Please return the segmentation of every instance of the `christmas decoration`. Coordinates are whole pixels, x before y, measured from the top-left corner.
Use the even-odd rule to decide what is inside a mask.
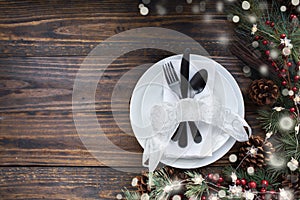
[[[259,105],[267,105],[272,104],[276,101],[279,96],[279,90],[278,86],[271,80],[262,79],[258,80],[254,80],[251,84],[248,90],[249,98],[255,103]]]
[[[270,156],[275,151],[272,144],[271,143],[266,141],[262,138],[259,136],[251,136],[248,141],[243,143],[242,146],[239,151],[239,158],[244,160],[240,166],[246,170],[250,167],[257,168],[261,168],[266,166]]]
[[[135,177],[132,181],[132,185],[133,187],[137,187],[137,191],[142,194],[145,193],[151,192],[150,191],[150,187],[148,183],[148,174],[146,172],[142,172],[141,176],[139,176]]]
[[[124,197],[129,200],[150,199],[199,200],[214,199],[244,199],[248,200],[261,199],[276,199],[285,200],[300,199],[300,170],[299,166],[300,156],[299,135],[300,123],[300,81],[300,34],[299,17],[300,9],[299,0],[291,0],[287,1],[279,0],[269,0],[265,2],[258,0],[236,0],[230,4],[231,6],[229,17],[236,27],[236,41],[230,45],[230,50],[248,66],[243,66],[242,70],[246,76],[254,79],[247,91],[247,95],[258,107],[258,120],[261,124],[262,129],[261,136],[252,136],[249,141],[242,144],[238,153],[228,155],[228,165],[222,170],[214,171],[210,168],[205,169],[183,170],[167,167],[154,171],[151,180],[151,184],[146,184],[149,182],[147,174],[133,178],[131,186],[137,188],[137,192],[124,189]]]
[[[291,190],[294,195],[294,199],[300,199],[300,174],[298,173],[294,174],[290,174],[286,176],[283,177],[282,186],[283,188]]]

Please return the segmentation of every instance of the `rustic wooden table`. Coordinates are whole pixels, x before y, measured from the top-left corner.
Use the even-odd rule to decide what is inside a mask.
[[[102,152],[109,159],[104,162],[94,157],[83,144],[75,128],[72,112],[72,96],[73,86],[76,74],[81,64],[90,51],[109,37],[126,30],[143,27],[162,27],[178,31],[196,40],[206,49],[213,59],[228,69],[235,78],[244,92],[250,80],[245,78],[241,70],[243,63],[232,54],[228,47],[232,41],[233,26],[227,21],[227,16],[222,11],[218,11],[214,1],[201,1],[206,3],[205,10],[200,6],[200,1],[195,1],[191,5],[184,1],[152,1],[149,5],[150,14],[146,16],[140,15],[138,7],[139,1],[126,0],[122,1],[115,0],[95,1],[31,1],[0,1],[0,148],[0,199],[115,199],[120,190],[125,186],[130,188],[130,182],[134,174],[116,170],[112,167],[120,167],[125,170],[134,168],[135,157],[140,157],[142,150],[132,133],[129,122],[128,103],[124,108],[122,118],[125,131],[120,129],[112,117],[110,100],[114,86],[123,74],[136,67],[145,63],[154,62],[173,54],[164,51],[149,49],[137,50],[121,56],[105,70],[105,79],[99,82],[96,94],[96,112],[98,119],[103,125],[107,137],[116,145],[126,151],[131,152],[131,160],[124,160],[122,155],[111,152],[109,148]],[[253,106],[245,97],[247,119],[255,131],[259,131]],[[209,166],[213,170],[228,163],[228,153],[220,160]],[[144,71],[137,71],[128,87],[132,88]],[[166,7],[166,13],[160,13],[165,10],[157,10],[157,4]],[[93,130],[98,127],[89,127],[88,121],[86,127]],[[176,5],[182,5],[183,11],[178,13],[181,8]],[[99,136],[93,135],[90,140]],[[236,151],[237,145],[231,151]],[[136,172],[142,170],[138,168]]]

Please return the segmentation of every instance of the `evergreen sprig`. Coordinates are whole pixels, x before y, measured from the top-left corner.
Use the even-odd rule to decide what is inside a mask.
[[[123,190],[122,191],[124,195],[126,200],[140,200],[141,198],[141,196],[138,192],[130,191],[126,188]]]
[[[154,173],[153,171],[152,182],[154,188],[155,189],[151,191],[150,195],[151,199],[156,199],[159,197],[164,197],[167,199],[169,194],[164,191],[164,190],[166,186],[170,186],[172,184],[172,180],[171,180],[169,175],[165,168],[161,168],[163,169],[156,170]]]
[[[189,171],[185,173],[189,176],[189,180],[190,180],[186,185],[186,190],[185,194],[188,198],[192,198],[201,199],[202,196],[205,191],[206,191],[207,194],[209,194],[209,188],[205,180],[204,180],[200,183],[195,183],[193,180],[200,177],[202,178],[202,176],[201,174],[196,172],[191,172]]]
[[[298,143],[297,145],[297,141],[300,141],[300,137],[299,134],[297,135],[289,133],[290,134],[283,134],[285,135],[281,137],[279,142],[276,143],[275,148],[279,150],[280,151],[284,151],[285,153],[285,158],[289,160],[293,157],[294,158],[298,160],[300,159],[300,147]]]

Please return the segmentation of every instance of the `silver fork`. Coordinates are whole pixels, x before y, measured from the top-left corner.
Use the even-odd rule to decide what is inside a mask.
[[[180,87],[180,81],[173,66],[172,62],[170,62],[165,64],[164,63],[163,68],[166,80],[171,90],[176,93],[179,98],[182,98]]]
[[[163,68],[166,80],[171,90],[177,94],[180,99],[182,98],[181,90],[180,85],[180,81],[173,66],[172,62],[170,62],[163,65]],[[181,122],[177,128],[177,129],[172,137],[172,140],[175,141],[179,141],[179,146],[184,147],[187,145],[187,123],[185,122]],[[180,141],[179,138],[182,138]],[[181,137],[182,135],[183,137],[183,138]]]

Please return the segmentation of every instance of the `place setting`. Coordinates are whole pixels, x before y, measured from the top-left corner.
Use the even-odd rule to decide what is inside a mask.
[[[138,81],[133,92],[130,105],[130,118],[133,131],[140,145],[144,148],[143,157],[143,165],[149,168],[150,171],[154,171],[160,162],[169,166],[186,169],[202,167],[215,162],[229,151],[236,141],[243,142],[248,140],[252,132],[250,127],[244,119],[244,106],[242,94],[235,80],[229,72],[222,66],[216,62],[203,56],[192,54],[190,49],[186,49],[183,54],[168,57],[156,63],[147,70]]]

